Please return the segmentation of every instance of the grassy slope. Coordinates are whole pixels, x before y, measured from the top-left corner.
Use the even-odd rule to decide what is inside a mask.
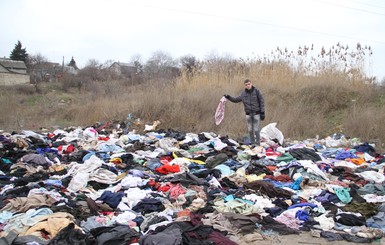
[[[385,100],[383,88],[367,85],[361,79],[352,79],[338,73],[328,73],[311,76],[293,72],[285,67],[265,67],[255,65],[245,69],[230,72],[224,69],[210,70],[196,74],[191,78],[183,76],[174,81],[149,81],[139,85],[133,86],[122,81],[90,82],[80,87],[69,88],[64,84],[57,83],[41,84],[42,94],[35,93],[33,86],[4,87],[0,88],[0,98],[1,108],[0,129],[9,130],[31,129],[36,130],[41,127],[51,128],[56,125],[60,127],[73,126],[88,126],[98,122],[113,120],[124,120],[128,113],[132,113],[143,122],[162,121],[161,128],[196,132],[211,131],[237,138],[246,134],[246,127],[242,104],[226,103],[225,119],[219,127],[214,124],[214,113],[222,94],[238,95],[243,88],[243,79],[250,78],[255,86],[261,89],[265,97],[266,111],[266,119],[261,126],[275,121],[285,137],[299,140],[316,136],[325,137],[339,131],[349,137],[358,137],[365,141],[376,142],[378,148],[382,150],[385,139]]]

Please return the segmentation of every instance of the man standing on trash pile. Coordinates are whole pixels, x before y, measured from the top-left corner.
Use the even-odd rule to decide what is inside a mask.
[[[246,115],[247,126],[250,137],[251,144],[260,145],[260,121],[265,119],[265,114],[264,99],[262,94],[260,90],[253,86],[253,85],[249,79],[246,79],[244,82],[245,90],[237,97],[233,97],[227,94],[224,95],[225,98],[234,103],[243,102],[244,108]]]

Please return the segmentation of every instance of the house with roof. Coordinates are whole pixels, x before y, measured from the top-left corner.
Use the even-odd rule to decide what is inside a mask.
[[[30,82],[30,77],[28,73],[27,75],[27,69],[26,65],[24,61],[19,61],[13,60],[6,58],[0,58],[0,85],[8,85],[25,84]]]
[[[135,77],[136,74],[137,76],[137,68],[134,64],[130,63],[118,62],[114,62],[110,67],[111,70],[116,74],[127,78],[131,78]]]

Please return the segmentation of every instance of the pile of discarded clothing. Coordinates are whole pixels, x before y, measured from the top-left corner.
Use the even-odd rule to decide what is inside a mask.
[[[149,128],[142,134],[120,128],[118,124],[106,124],[87,128],[75,127],[39,132],[27,130],[0,133],[0,244],[235,244],[255,244],[274,235],[300,234],[304,231],[331,241],[343,240],[353,242],[368,243],[381,240],[385,231],[385,156],[377,153],[374,146],[356,139],[348,139],[339,133],[323,139],[312,139],[301,141],[285,139],[274,123],[261,129],[262,142],[260,146],[251,146],[237,140],[211,132],[189,133],[168,129]]]

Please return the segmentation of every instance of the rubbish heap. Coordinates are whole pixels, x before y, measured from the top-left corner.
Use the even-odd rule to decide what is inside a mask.
[[[249,145],[224,135],[219,135],[213,132],[187,133],[169,129],[156,129],[160,122],[156,121],[153,125],[146,125],[145,132],[140,134],[114,123],[106,123],[84,128],[76,127],[39,132],[27,130],[0,133],[0,244],[216,244],[256,244],[274,235],[300,234],[304,232],[332,241],[346,241],[364,243],[379,241],[385,232],[385,195],[384,156],[376,152],[374,146],[356,139],[347,139],[343,134],[337,134],[321,139],[311,139],[300,141],[285,139],[274,123],[268,125],[261,130],[261,146]]]

